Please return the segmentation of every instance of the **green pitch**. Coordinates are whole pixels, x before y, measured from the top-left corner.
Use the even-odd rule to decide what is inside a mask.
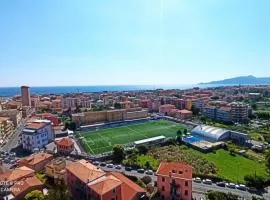
[[[81,137],[84,137],[85,147],[88,152],[92,154],[96,154],[111,151],[115,144],[126,144],[131,143],[135,141],[149,138],[162,135],[166,137],[175,137],[176,133],[179,129],[183,130],[184,126],[180,124],[164,120],[159,120],[157,121],[151,121],[139,124],[133,124],[124,126],[109,128],[102,129],[95,131],[83,132],[79,133]]]

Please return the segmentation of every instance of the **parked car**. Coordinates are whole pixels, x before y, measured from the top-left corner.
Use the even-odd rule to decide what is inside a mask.
[[[193,179],[195,181],[193,182],[200,183],[202,182],[201,178],[197,177]]]
[[[10,159],[10,164],[15,164],[16,162],[13,158],[11,161]]]
[[[139,173],[144,173],[146,171],[142,168],[141,168],[136,171]]]
[[[116,164],[115,169],[120,169],[118,170],[122,169],[122,166],[121,165],[117,165]]]
[[[212,181],[209,179],[204,179],[202,182],[205,184],[212,185]]]
[[[103,162],[101,163],[100,164],[101,167],[105,167],[106,165],[107,164]]]
[[[107,167],[109,168],[113,168],[115,166],[112,164],[108,164]]]
[[[94,160],[93,165],[97,165],[95,166],[99,165],[100,162],[99,161],[95,161]]]
[[[146,169],[145,174],[149,175],[153,175],[155,173],[151,170],[147,170]]]
[[[125,170],[128,171],[132,171],[132,168],[130,167],[125,167]]]
[[[225,187],[226,185],[226,183],[222,181],[223,182],[217,182],[216,185],[221,187]]]
[[[226,187],[233,189],[237,188],[236,187],[236,184],[232,183],[226,183]]]
[[[247,187],[245,185],[241,184],[240,185],[236,185],[236,188],[240,190],[245,191],[247,190]]]

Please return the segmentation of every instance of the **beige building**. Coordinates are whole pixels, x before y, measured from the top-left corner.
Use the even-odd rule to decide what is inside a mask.
[[[61,113],[62,111],[62,100],[60,99],[54,99],[56,100],[52,100],[51,104],[51,108],[53,112]]]
[[[59,157],[59,158],[52,160],[51,163],[47,164],[45,167],[45,173],[46,175],[55,179],[55,181],[60,180],[65,180],[65,173],[66,163],[65,159]]]
[[[13,122],[7,117],[0,117],[0,139],[3,140],[7,138],[11,135],[12,135],[14,126],[13,127]]]
[[[22,118],[22,112],[17,110],[18,109],[10,109],[8,110],[4,110],[0,111],[0,117],[6,117],[11,118],[9,119],[13,122],[14,126],[16,126],[21,122]]]
[[[22,104],[23,106],[27,106],[31,107],[31,100],[29,88],[28,86],[21,86],[21,92],[22,100]]]
[[[148,111],[140,108],[141,109],[136,109],[136,111],[127,111],[126,109],[112,110],[104,111],[90,112],[86,112],[75,114],[72,115],[72,119],[83,125],[101,122],[109,122],[118,121],[129,120],[133,119],[146,118],[148,115]]]

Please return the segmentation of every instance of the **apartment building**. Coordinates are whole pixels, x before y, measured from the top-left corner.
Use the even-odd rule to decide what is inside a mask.
[[[230,104],[231,108],[231,117],[233,122],[240,123],[247,123],[248,119],[248,117],[249,105],[241,102],[234,102]]]
[[[97,200],[102,199],[107,200],[143,200],[145,196],[146,192],[143,188],[134,183],[123,175],[117,172],[107,173],[85,160],[82,160],[66,165],[66,173],[68,190],[72,195],[72,197],[77,199],[84,200]]]
[[[228,122],[232,122],[231,112],[231,108],[229,107],[220,107],[220,108],[216,110],[216,120],[219,121]]]
[[[9,118],[5,117],[0,117],[0,140],[4,140],[13,134],[13,130],[14,126],[12,121]]]
[[[11,118],[9,119],[13,122],[14,126],[16,126],[21,122],[22,118],[22,111],[20,111],[16,109],[7,109],[9,110],[4,110],[0,111],[0,117],[6,117]]]
[[[231,108],[228,106],[221,107],[213,106],[204,106],[202,110],[202,115],[213,120],[224,122],[232,122],[231,112]]]
[[[163,114],[164,115],[168,115],[171,111],[172,110],[177,108],[173,105],[169,104],[163,104],[165,105],[161,105],[159,108],[159,113]]]
[[[34,151],[36,149],[41,149],[45,147],[45,145],[46,145],[52,141],[54,136],[53,129],[50,121],[46,120],[40,120],[27,124],[23,130],[22,135],[22,139],[23,149],[30,151]]]
[[[157,184],[158,190],[161,196],[161,199],[166,200],[191,200],[192,198],[192,166],[186,165],[182,163],[171,162],[169,163],[165,162],[161,162],[156,174],[157,174]]]

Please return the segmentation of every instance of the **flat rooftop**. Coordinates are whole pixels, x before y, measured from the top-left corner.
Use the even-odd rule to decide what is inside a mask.
[[[150,142],[159,140],[167,138],[164,136],[157,136],[155,137],[149,138],[137,141],[133,142],[137,145]]]

